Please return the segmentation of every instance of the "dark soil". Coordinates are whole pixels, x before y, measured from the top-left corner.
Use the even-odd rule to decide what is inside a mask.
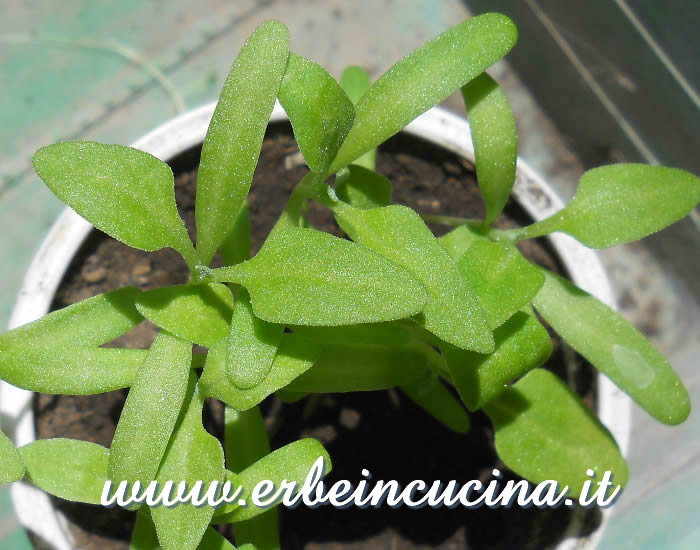
[[[503,480],[519,479],[500,463],[493,449],[493,436],[489,420],[481,413],[473,414],[470,434],[457,435],[442,427],[398,391],[322,395],[311,408],[305,400],[292,405],[282,404],[273,395],[262,404],[274,449],[307,435],[317,438],[326,446],[333,460],[333,471],[327,482],[343,479],[359,482],[362,468],[367,468],[375,479],[395,479],[404,484],[415,479],[465,482],[472,479],[490,480],[493,467],[504,471]],[[570,520],[570,509],[438,509],[336,509],[327,506],[312,510],[304,507],[280,510],[283,549],[422,549],[541,548],[560,539]],[[400,135],[389,140],[380,150],[377,169],[394,181],[394,202],[411,206],[420,212],[470,217],[482,216],[484,209],[471,167],[466,161],[426,142]],[[53,310],[106,291],[130,284],[145,289],[186,282],[187,269],[179,255],[169,249],[150,253],[132,249],[95,230],[72,263],[56,296]],[[254,253],[276,220],[295,183],[307,172],[287,124],[276,124],[269,129],[249,198]],[[110,446],[127,390],[91,396],[59,396],[38,394],[34,402],[38,438],[71,437]],[[135,515],[129,512],[55,500],[56,505],[66,514],[79,548],[106,550],[127,548]],[[171,164],[176,175],[176,196],[181,215],[191,233],[194,227],[194,192],[199,149],[184,153]],[[569,382],[591,407],[594,403],[595,390],[592,370],[581,358],[573,357],[579,368],[567,375],[562,344],[555,337],[555,350],[548,366]],[[545,241],[528,241],[523,251],[531,259],[561,273],[561,267]],[[155,334],[155,327],[146,321],[114,343],[126,347],[148,347]],[[322,206],[313,205],[308,215],[314,226],[341,235],[331,216]],[[516,203],[510,203],[497,225],[507,227],[529,223],[529,219]],[[204,423],[214,435],[221,436],[222,406],[210,400]],[[587,521],[594,530],[598,516],[591,514]],[[439,235],[447,230],[440,226],[431,228]]]

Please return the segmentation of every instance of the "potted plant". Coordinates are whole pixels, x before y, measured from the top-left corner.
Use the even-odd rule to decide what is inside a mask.
[[[39,488],[64,499],[100,504],[106,481],[151,484],[216,482],[244,488],[247,505],[234,501],[224,506],[139,506],[133,545],[160,545],[165,548],[231,547],[211,525],[234,523],[241,547],[274,548],[274,514],[250,503],[250,492],[262,480],[304,482],[320,455],[327,473],[331,459],[318,441],[304,438],[271,453],[257,406],[273,392],[290,402],[310,393],[368,390],[398,386],[435,417],[460,432],[468,429],[468,417],[447,386],[452,386],[469,411],[484,410],[493,423],[496,450],[504,464],[533,483],[555,482],[568,487],[571,499],[591,497],[590,482],[603,481],[601,499],[610,500],[613,487],[626,483],[626,464],[611,434],[567,386],[542,366],[552,351],[551,339],[535,311],[571,346],[658,420],[672,425],[683,421],[689,413],[688,394],[668,363],[640,333],[609,308],[562,277],[525,260],[516,244],[559,230],[594,248],[636,240],[685,216],[700,201],[700,181],[691,174],[670,168],[623,164],[598,168],[583,175],[575,199],[554,215],[519,229],[496,229],[492,225],[506,203],[515,179],[516,145],[515,126],[505,97],[484,71],[514,45],[517,31],[506,17],[490,13],[461,23],[407,56],[370,86],[362,71],[348,70],[341,86],[317,64],[291,53],[286,27],[273,21],[259,26],[238,55],[212,117],[202,149],[196,189],[196,248],[175,208],[172,173],[165,163],[137,149],[86,142],[64,142],[41,149],[34,157],[35,169],[52,191],[97,228],[131,246],[148,252],[170,247],[182,255],[190,274],[187,283],[147,291],[126,287],[79,302],[0,336],[0,377],[16,387],[47,393],[90,394],[130,387],[111,447],[67,439],[39,440],[17,448],[4,436],[1,444],[4,482],[26,478]],[[426,218],[456,227],[438,240],[415,210],[390,203],[391,182],[373,170],[375,148],[459,87],[465,95],[474,143],[477,174],[486,209],[485,219]],[[251,259],[246,198],[275,99],[284,106],[309,172],[297,185],[261,249]],[[149,350],[101,347],[146,319],[162,329]],[[207,396],[226,404],[224,445],[202,426],[202,407]],[[349,240],[310,227],[306,208],[312,202],[328,209]],[[342,342],[358,342],[360,350],[349,359]],[[211,267],[218,250],[224,266]]]

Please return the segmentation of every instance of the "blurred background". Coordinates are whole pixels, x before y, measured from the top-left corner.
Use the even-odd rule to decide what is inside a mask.
[[[293,50],[322,64],[337,78],[348,64],[360,64],[376,78],[407,52],[471,15],[493,10],[508,14],[518,26],[521,38],[512,52],[490,72],[502,84],[513,106],[520,133],[520,155],[569,199],[583,170],[602,164],[623,161],[668,164],[700,174],[700,36],[700,5],[694,0],[592,0],[576,2],[549,0],[253,0],[145,1],[96,2],[85,0],[4,0],[0,22],[0,324],[6,325],[25,271],[43,236],[63,207],[31,171],[31,156],[38,147],[63,139],[86,139],[126,144],[178,113],[216,99],[237,50],[259,22],[275,17],[290,28]],[[640,243],[601,251],[623,314],[645,332],[671,360],[698,403],[700,396],[700,324],[700,217],[697,212],[682,222]],[[700,415],[695,411],[684,425],[673,429],[659,425],[635,408],[630,455],[631,482],[615,508],[614,517],[605,534],[601,549],[700,548],[697,489],[700,485]],[[0,489],[0,548],[31,548],[13,513],[7,488]],[[464,113],[460,97],[450,97],[445,107]]]

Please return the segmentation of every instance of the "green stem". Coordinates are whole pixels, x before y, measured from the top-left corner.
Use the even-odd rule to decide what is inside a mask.
[[[420,213],[421,217],[425,222],[454,227],[466,224],[473,227],[480,228],[484,226],[484,221],[476,219],[452,216],[439,215]]]

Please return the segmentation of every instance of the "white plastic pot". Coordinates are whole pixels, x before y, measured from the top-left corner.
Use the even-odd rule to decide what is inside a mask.
[[[92,225],[67,207],[52,227],[34,258],[21,288],[10,322],[12,328],[34,321],[47,313],[59,284],[72,259],[92,229]],[[70,533],[61,514],[55,510],[46,494],[25,482],[16,482],[11,489],[16,513],[22,525],[59,550],[71,550],[73,546]],[[203,142],[215,105],[211,103],[184,114],[161,126],[137,141],[132,145],[166,161]],[[596,254],[566,235],[557,234],[550,237],[553,246],[577,285],[614,307],[613,293],[607,276]],[[468,124],[464,119],[439,108],[433,108],[407,126],[405,132],[428,140],[464,157],[471,162],[475,160]],[[6,432],[18,446],[26,445],[35,439],[32,393],[0,381],[0,411]],[[598,375],[598,415],[614,436],[623,454],[627,453],[630,430],[630,399],[604,376]],[[519,160],[514,194],[524,209],[536,220],[543,219],[562,207],[563,203],[550,186],[539,177],[523,161]],[[610,509],[603,511],[603,525],[585,539],[576,537],[577,521],[573,522],[570,535],[558,546],[558,550],[584,549],[591,550],[597,546],[610,513]],[[270,121],[286,121],[286,115],[280,106],[276,105]]]

